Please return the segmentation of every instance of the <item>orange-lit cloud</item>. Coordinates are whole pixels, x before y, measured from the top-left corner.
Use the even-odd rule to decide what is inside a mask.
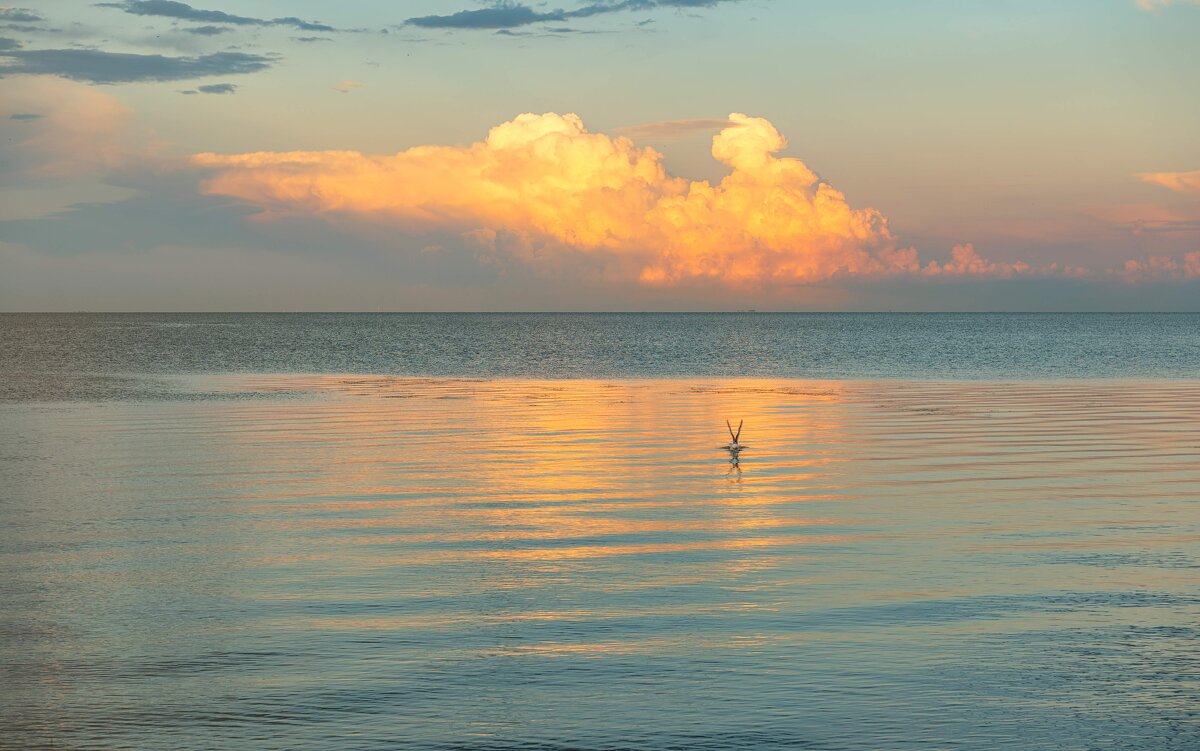
[[[1010,277],[1019,274],[1032,272],[1032,268],[1025,262],[1011,263],[996,262],[980,257],[972,244],[954,246],[951,253],[951,260],[939,265],[936,261],[931,261],[921,271],[928,276],[977,276]]]
[[[1128,283],[1169,280],[1188,280],[1200,278],[1200,251],[1185,253],[1181,259],[1163,255],[1149,255],[1139,260],[1128,260],[1121,269],[1113,272]]]
[[[1156,172],[1140,173],[1136,176],[1148,183],[1156,184],[1177,192],[1200,192],[1200,170],[1186,172]]]
[[[525,114],[491,129],[486,140],[466,147],[420,146],[385,157],[352,152],[264,152],[236,155],[199,154],[192,162],[210,172],[203,192],[235,197],[262,207],[272,216],[293,214],[316,215],[339,221],[349,217],[388,222],[413,231],[453,231],[487,248],[524,247],[526,260],[548,263],[567,252],[594,255],[612,277],[633,278],[648,286],[706,282],[736,286],[813,282],[841,275],[920,274],[1010,276],[1031,270],[1027,265],[995,263],[979,257],[971,245],[957,248],[950,263],[922,266],[915,249],[899,247],[882,214],[873,208],[852,208],[840,191],[817,177],[800,159],[776,156],[788,143],[769,121],[734,112],[713,140],[712,155],[732,171],[717,184],[669,176],[657,151],[635,145],[629,138],[588,132],[578,115]]]

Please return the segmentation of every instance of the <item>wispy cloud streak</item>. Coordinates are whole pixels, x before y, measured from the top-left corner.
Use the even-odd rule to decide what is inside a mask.
[[[123,0],[122,2],[100,3],[100,7],[116,8],[132,15],[165,17],[180,20],[200,22],[211,24],[224,24],[250,26],[287,26],[306,31],[333,32],[335,28],[326,24],[308,21],[292,16],[267,19],[231,14],[221,11],[200,9],[175,0]]]
[[[41,22],[46,20],[44,17],[28,9],[11,7],[0,7],[0,22],[31,23]]]
[[[695,118],[692,119],[668,120],[634,125],[617,128],[616,132],[627,135],[633,138],[650,140],[675,138],[698,133],[715,132],[725,128],[731,124],[728,119],[720,118]]]
[[[1200,170],[1186,172],[1154,172],[1140,173],[1136,176],[1148,183],[1155,184],[1177,192],[1200,192]]]
[[[0,56],[10,61],[0,64],[0,74],[16,73],[53,75],[74,80],[100,84],[110,84],[143,81],[173,81],[207,76],[245,74],[263,70],[271,66],[273,59],[260,55],[237,52],[223,52],[191,57],[174,57],[152,54],[119,53],[88,49],[17,49],[3,52]]]
[[[510,29],[533,24],[548,22],[559,22],[621,12],[636,11],[647,11],[664,8],[693,9],[714,7],[724,2],[733,2],[737,0],[621,0],[616,2],[597,2],[569,10],[560,9],[540,11],[519,3],[503,2],[484,8],[463,10],[444,15],[432,15],[410,18],[406,21],[406,25],[431,29],[484,30]]]

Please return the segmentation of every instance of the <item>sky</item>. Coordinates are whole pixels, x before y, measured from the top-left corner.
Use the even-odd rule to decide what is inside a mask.
[[[1200,0],[560,0],[556,2],[169,0],[28,0],[0,11],[0,311],[273,310],[1200,310]]]

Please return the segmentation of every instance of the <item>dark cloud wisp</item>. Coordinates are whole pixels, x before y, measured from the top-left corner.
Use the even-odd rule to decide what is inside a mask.
[[[0,75],[11,73],[54,75],[78,81],[100,84],[109,84],[148,81],[169,81],[211,76],[254,73],[270,67],[274,59],[265,56],[236,52],[223,52],[193,57],[174,57],[125,53],[118,53],[84,49],[43,49],[39,50],[11,50],[2,54],[13,62],[0,65]]]
[[[447,15],[434,15],[410,18],[406,21],[407,25],[425,28],[458,29],[508,29],[546,21],[564,21],[566,16],[564,11],[537,12],[525,6],[517,5],[504,5],[488,8],[460,11]]]
[[[446,15],[432,15],[410,18],[404,24],[421,28],[459,30],[463,29],[484,30],[511,29],[544,22],[558,22],[626,11],[646,11],[661,8],[706,8],[737,0],[619,0],[615,2],[596,2],[570,10],[560,10],[538,11],[525,5],[509,2],[500,2],[490,7],[460,11]]]
[[[4,7],[0,7],[0,21],[8,22],[31,23],[40,22],[46,20],[44,17],[28,9],[22,8]]]
[[[193,27],[182,29],[186,33],[204,36],[213,36],[230,32],[230,28],[226,26],[205,25],[203,26]]]
[[[200,9],[175,0],[123,0],[119,2],[100,3],[99,6],[115,8],[134,15],[161,17],[212,24],[227,24],[249,26],[289,26],[305,31],[332,32],[338,30],[333,27],[322,23],[306,21],[292,16],[269,19],[235,15],[221,11]]]

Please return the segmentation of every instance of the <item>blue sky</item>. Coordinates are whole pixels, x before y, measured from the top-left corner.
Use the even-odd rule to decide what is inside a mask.
[[[83,2],[46,0],[0,10],[0,128],[0,309],[724,309],[750,306],[769,309],[1196,309],[1200,293],[1200,55],[1200,5],[1129,0],[972,2],[782,1],[490,3],[472,2]],[[579,116],[528,122],[515,151],[487,145],[488,131],[524,113]],[[713,138],[729,143],[774,144],[764,168],[714,158]],[[417,160],[420,149],[441,149],[436,165]],[[336,152],[358,154],[352,170]],[[623,160],[615,173],[596,159]],[[636,170],[661,169],[649,182]],[[731,127],[730,112],[750,118]]]

